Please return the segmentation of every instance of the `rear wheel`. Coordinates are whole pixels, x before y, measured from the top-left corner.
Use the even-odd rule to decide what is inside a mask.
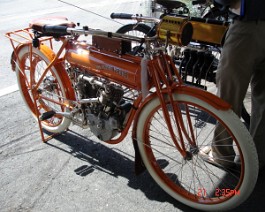
[[[58,112],[66,112],[67,110],[66,106],[64,106],[64,101],[67,97],[66,93],[66,89],[57,71],[54,67],[51,67],[49,71],[45,75],[38,89],[38,96],[36,100],[37,106],[37,110],[36,112],[32,91],[32,87],[38,82],[40,78],[50,61],[38,48],[32,48],[32,57],[31,68],[30,65],[30,46],[24,46],[19,50],[18,55],[19,61],[17,59],[17,65],[20,61],[21,67],[16,66],[16,72],[19,89],[23,99],[26,105],[35,119],[41,114],[48,111],[52,110]],[[41,122],[43,128],[53,133],[58,133],[63,131],[67,129],[71,122],[70,120],[58,115],[55,115],[51,118]]]
[[[152,31],[152,28],[145,24],[141,24],[141,23],[139,24],[129,24],[125,25],[117,30],[117,33],[125,34],[134,36],[142,38],[145,36],[154,36],[156,32]],[[144,46],[139,46],[141,45],[137,42],[132,42],[132,52],[134,55],[138,55],[141,56],[141,54],[144,48]]]
[[[117,33],[126,34],[135,36],[140,37],[144,37],[145,35],[149,35],[150,33],[151,37],[153,35],[151,31],[151,27],[147,26],[149,25],[141,24],[129,24],[125,25],[117,30]]]
[[[231,110],[225,111],[216,109],[207,103],[200,99],[183,94],[175,94],[174,97],[175,102],[181,114],[185,129],[181,131],[181,135],[177,130],[178,123],[174,120],[171,105],[167,105],[173,127],[175,131],[176,138],[178,142],[183,135],[186,150],[189,152],[190,157],[185,160],[177,149],[170,136],[164,117],[159,99],[155,98],[144,107],[139,118],[137,130],[137,139],[140,152],[144,163],[147,169],[156,182],[169,194],[177,200],[187,205],[197,209],[210,211],[230,209],[239,205],[249,196],[254,188],[257,179],[258,171],[258,160],[256,151],[253,141],[246,128],[238,118]],[[201,152],[206,148],[216,147],[223,148],[224,144],[220,138],[231,141],[225,144],[234,151],[233,160],[229,160],[231,166],[224,165],[224,162],[228,162],[227,158],[232,159],[228,155],[217,158],[214,164],[206,160],[205,155]],[[223,130],[216,135],[215,130],[217,122]],[[195,141],[195,146],[190,144],[187,137]]]
[[[211,8],[204,16],[203,14],[203,18],[212,19],[222,21],[228,21],[229,19],[229,12],[225,10],[221,10],[221,9],[217,7],[215,7]]]

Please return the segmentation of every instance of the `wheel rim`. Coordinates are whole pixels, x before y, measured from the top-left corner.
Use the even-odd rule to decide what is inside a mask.
[[[129,25],[125,25],[116,32],[128,35],[135,36],[140,38],[144,38],[149,32],[152,29],[148,26],[143,24],[138,25],[130,24]],[[144,49],[144,46],[142,46],[140,47],[138,42],[133,42],[132,40],[131,44],[132,50],[133,52],[137,50],[136,54],[140,54],[139,56],[141,56],[141,53],[142,49]]]
[[[176,193],[182,197],[196,203],[207,204],[216,204],[224,202],[231,198],[232,196],[241,194],[240,193],[239,189],[242,183],[244,174],[244,167],[242,164],[237,172],[214,166],[211,164],[204,161],[198,152],[194,151],[191,161],[184,160],[176,148],[175,148],[168,135],[165,122],[160,121],[164,120],[161,109],[159,104],[149,115],[145,124],[144,150],[148,161],[148,166],[152,169],[150,173],[155,172],[153,175],[154,179],[158,176],[159,180],[155,179],[164,189],[170,188],[169,193]],[[210,145],[211,141],[210,136],[204,136],[202,130],[207,126],[209,132],[213,132],[209,125],[215,125],[214,119],[220,120],[206,109],[204,109],[194,104],[192,106],[189,102],[189,109],[191,117],[193,120],[194,132],[196,136],[196,142],[198,149]],[[241,159],[243,162],[243,157],[239,146],[233,135],[231,136],[234,140],[233,145],[238,145],[233,147],[237,153],[236,157]],[[179,106],[182,108],[188,103],[186,102],[178,102]],[[202,117],[195,116],[203,109]],[[186,140],[185,147],[190,146]],[[211,116],[206,117],[206,113]],[[177,124],[174,121],[174,126]],[[198,141],[200,137],[202,140]],[[222,189],[228,189],[223,191]]]
[[[141,38],[145,38],[143,37],[147,34],[143,32],[138,30],[132,30],[125,33],[127,35],[135,36]],[[139,43],[137,42],[133,42],[132,40],[131,45],[133,51],[137,48],[139,48]],[[142,48],[137,51],[140,52],[142,51],[140,50],[144,47],[140,47]]]
[[[143,38],[143,37],[147,34],[143,32],[138,30],[132,30],[130,31],[125,33],[125,34],[134,36]]]
[[[21,65],[19,73],[19,78],[21,90],[23,96],[32,114],[36,117],[36,111],[34,105],[34,101],[32,92],[31,88],[37,83],[47,66],[47,64],[44,59],[43,59],[38,55],[33,52],[32,55],[32,62],[31,66],[33,71],[30,71],[30,58],[29,53],[23,55],[20,59]],[[39,95],[36,101],[37,103],[37,107],[38,115],[51,110],[60,111],[65,111],[65,107],[61,105],[65,96],[65,94],[62,83],[58,77],[57,72],[56,74],[53,67],[47,73],[44,78],[40,85],[41,91],[42,91]],[[63,117],[58,115],[53,116],[53,117],[42,122],[45,126],[52,127],[57,127],[62,123]],[[47,97],[58,103],[51,102],[44,97]]]

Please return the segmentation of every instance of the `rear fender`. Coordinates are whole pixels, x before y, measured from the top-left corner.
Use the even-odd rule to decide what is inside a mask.
[[[56,69],[59,76],[62,80],[62,82],[64,86],[66,95],[69,100],[71,100],[75,101],[76,99],[74,90],[72,86],[71,80],[70,80],[66,70],[65,70],[63,62],[65,61],[62,59],[58,59],[58,60],[54,65],[55,69]],[[56,54],[55,54],[53,50],[46,45],[42,44],[39,47],[39,49],[46,57],[49,61],[52,61],[55,57]],[[15,71],[16,67],[17,56],[21,48],[25,47],[23,46],[28,46],[31,44],[21,44],[23,45],[19,45],[12,53],[11,58],[11,62],[12,70]]]
[[[18,45],[13,51],[11,55],[11,57],[10,61],[12,70],[14,71],[16,70],[16,66],[17,56],[21,48],[25,47],[26,46],[30,47],[31,44],[20,44],[22,45]],[[39,48],[40,52],[41,51],[51,62],[55,56],[55,53],[47,46],[43,44],[41,44]],[[32,48],[34,48],[33,46]]]
[[[64,66],[64,60],[62,59],[58,59],[55,64],[54,66],[64,85],[65,91],[69,100],[76,100],[75,95],[74,89],[73,89],[71,81]],[[39,48],[40,51],[51,61],[55,58],[55,54],[53,50],[46,45],[42,44],[41,44]]]

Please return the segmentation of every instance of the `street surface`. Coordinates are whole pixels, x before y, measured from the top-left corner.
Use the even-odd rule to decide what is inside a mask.
[[[60,135],[46,143],[42,143],[37,124],[24,105],[19,93],[16,89],[16,79],[9,63],[12,50],[8,40],[4,36],[5,32],[27,27],[30,20],[48,15],[57,16],[66,16],[71,20],[93,28],[99,28],[114,31],[122,25],[54,0],[39,0],[35,1],[15,0],[0,0],[0,103],[0,187],[0,212],[26,211],[41,212],[53,211],[57,212],[88,211],[111,211],[115,212],[126,211],[152,212],[195,211],[190,208],[176,201],[168,195],[155,183],[147,172],[136,177],[134,173],[134,152],[130,132],[122,143],[115,145],[108,145],[99,141],[87,130],[83,130],[75,126],[71,126],[69,131]],[[125,0],[113,1],[101,0],[95,1],[89,0],[85,1],[77,0],[70,3],[107,17],[113,12],[147,13],[145,0]],[[263,172],[259,177],[255,190],[247,201],[234,211],[264,211],[265,203],[264,199],[265,183],[265,173]]]

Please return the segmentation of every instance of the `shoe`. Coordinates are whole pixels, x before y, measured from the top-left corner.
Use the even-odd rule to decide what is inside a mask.
[[[200,148],[199,155],[204,161],[213,165],[219,168],[226,169],[236,169],[240,168],[241,164],[240,161],[236,162],[231,157],[229,158],[226,156],[221,156],[217,157],[213,155],[213,152],[211,146],[208,146],[201,149]]]

